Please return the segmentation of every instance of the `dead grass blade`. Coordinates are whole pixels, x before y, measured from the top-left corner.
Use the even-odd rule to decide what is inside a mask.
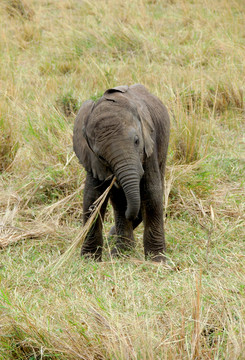
[[[196,296],[193,314],[194,326],[193,334],[192,347],[192,354],[191,359],[198,359],[200,354],[200,319],[201,313],[200,315],[201,309],[201,297],[202,277],[202,273],[200,270],[199,279],[196,275]]]

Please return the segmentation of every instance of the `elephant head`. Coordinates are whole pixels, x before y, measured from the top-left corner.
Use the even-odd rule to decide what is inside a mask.
[[[93,177],[97,178],[102,181],[106,180],[110,175],[115,175],[117,179],[117,183],[122,187],[127,201],[126,218],[132,220],[136,218],[139,212],[141,199],[140,198],[140,181],[144,173],[143,165],[145,158],[152,155],[154,146],[153,135],[154,130],[151,116],[147,104],[139,94],[147,90],[141,85],[134,85],[130,87],[126,86],[121,86],[107,90],[101,98],[95,103],[91,100],[86,101],[82,106],[76,118],[75,122],[73,138],[74,150],[77,156],[87,171],[92,173]]]

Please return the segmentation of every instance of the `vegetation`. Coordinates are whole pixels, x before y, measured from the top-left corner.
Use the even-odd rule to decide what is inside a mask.
[[[244,154],[245,12],[244,0],[116,0],[3,0],[0,5],[0,214],[0,360],[21,359],[84,359],[88,360],[117,359],[245,359],[245,323]],[[85,175],[72,150],[72,132],[75,115],[84,99],[97,99],[109,86],[142,83],[165,103],[170,113],[172,127],[165,187],[165,223],[168,261],[164,266],[144,261],[142,245],[142,226],[136,231],[137,247],[129,258],[113,261],[109,257],[110,243],[105,239],[113,222],[111,208],[106,215],[104,261],[99,263],[81,261],[78,248],[60,267],[55,267],[61,256],[78,238],[81,230],[82,195]]]

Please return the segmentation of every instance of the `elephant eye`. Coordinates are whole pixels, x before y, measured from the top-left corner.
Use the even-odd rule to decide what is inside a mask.
[[[134,143],[137,147],[139,144],[139,138],[136,134],[134,138]]]

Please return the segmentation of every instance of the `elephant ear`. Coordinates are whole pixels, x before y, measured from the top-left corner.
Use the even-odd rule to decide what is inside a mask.
[[[98,179],[102,181],[106,179],[107,177],[111,176],[110,170],[101,163],[91,149],[89,143],[86,133],[86,127],[93,110],[95,103],[91,100],[87,100],[89,101],[84,102],[81,107],[79,111],[75,120],[73,135],[73,147],[76,154],[80,162],[84,167],[86,171],[92,173],[93,177]]]
[[[86,170],[89,171],[90,155],[91,150],[89,148],[85,137],[85,129],[88,119],[91,114],[95,104],[92,100],[86,100],[82,105],[76,117],[74,126],[73,135],[73,148],[81,164],[83,164]]]
[[[144,140],[144,145],[146,156],[149,157],[153,153],[154,143],[152,136],[153,136],[154,128],[151,116],[149,111],[143,100],[137,100],[136,103],[137,111],[139,115],[141,123],[143,136]]]
[[[126,85],[123,85],[109,89],[105,91],[104,95],[107,99],[107,95],[117,92],[123,93],[128,92],[126,91],[130,88]]]
[[[132,95],[133,100],[134,99],[141,122],[144,141],[145,147],[145,152],[148,158],[152,153],[154,148],[153,132],[154,134],[154,126],[152,116],[152,112],[148,106],[149,98],[151,95],[148,91],[143,85],[139,84],[135,84],[130,86],[129,91]]]

